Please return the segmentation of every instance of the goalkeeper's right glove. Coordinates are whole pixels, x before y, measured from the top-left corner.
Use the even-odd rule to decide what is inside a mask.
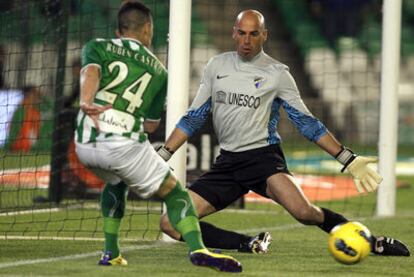
[[[169,149],[164,146],[166,145],[161,145],[155,148],[155,149],[159,156],[160,156],[166,161],[167,161],[171,158],[174,153],[174,152],[169,150]]]
[[[375,191],[380,183],[382,182],[382,177],[376,172],[367,166],[370,163],[375,163],[379,160],[375,157],[368,157],[358,156],[349,149],[343,146],[342,149],[336,156],[337,160],[344,165],[343,169],[340,171],[342,172],[346,169],[353,176],[355,185],[359,193],[366,191],[367,192]]]

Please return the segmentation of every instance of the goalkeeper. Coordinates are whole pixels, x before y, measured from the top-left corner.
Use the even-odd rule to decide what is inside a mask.
[[[167,207],[169,222],[186,242],[190,251],[190,261],[195,265],[211,267],[220,271],[241,272],[242,268],[239,262],[232,257],[209,252],[203,244],[197,215],[187,190],[182,187],[170,170],[168,164],[160,158],[147,139],[146,132],[151,133],[157,129],[165,101],[167,80],[167,73],[163,65],[149,50],[153,34],[153,23],[150,10],[142,3],[127,1],[118,11],[118,22],[117,39],[98,39],[88,42],[82,50],[80,110],[77,120],[76,139],[76,149],[79,159],[107,183],[102,193],[101,202],[103,218],[103,228],[105,239],[105,248],[99,265],[126,265],[127,261],[120,255],[119,236],[121,220],[124,215],[126,196],[129,189],[144,198],[156,194],[164,200]]]
[[[210,59],[206,67],[196,96],[186,115],[182,117],[162,148],[158,149],[158,153],[166,160],[193,134],[202,126],[210,112],[212,112],[213,124],[221,149],[220,154],[211,169],[190,186],[190,193],[200,218],[225,208],[251,190],[280,204],[298,221],[307,225],[316,225],[328,234],[334,226],[348,221],[343,216],[328,209],[315,206],[305,196],[293,175],[289,172],[281,146],[281,139],[276,130],[280,116],[279,109],[283,107],[289,118],[301,134],[338,160],[354,178],[356,187],[359,192],[368,192],[375,191],[382,180],[381,176],[367,166],[377,159],[356,155],[349,149],[340,144],[321,122],[311,114],[301,99],[297,86],[286,65],[274,60],[263,51],[263,45],[268,38],[263,15],[255,10],[246,10],[239,14],[233,27],[233,37],[236,47],[236,51],[221,54]],[[241,246],[245,241],[244,235],[224,230],[205,222],[200,222],[203,239],[208,247],[212,247],[243,250]],[[405,245],[397,240],[385,237],[376,237],[372,243],[372,252],[379,255],[408,256],[409,252]],[[259,240],[253,241],[253,252],[266,252],[271,236],[266,232]],[[167,217],[161,219],[161,229],[175,239],[181,239],[180,235],[170,227]]]

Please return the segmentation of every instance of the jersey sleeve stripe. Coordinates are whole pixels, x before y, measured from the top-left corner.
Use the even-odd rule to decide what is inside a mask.
[[[280,137],[277,132],[277,127],[280,117],[279,109],[281,104],[280,100],[277,99],[273,101],[271,110],[271,114],[269,119],[268,128],[268,135],[269,133],[268,142],[270,144],[279,144],[280,142]]]
[[[179,128],[189,136],[191,136],[198,130],[203,126],[208,117],[208,115],[211,109],[211,97],[208,98],[208,99],[203,105],[196,109],[188,111],[186,115],[181,118],[181,119],[175,127]]]
[[[312,116],[303,113],[291,106],[285,101],[282,100],[282,104],[284,108],[287,113],[290,120],[300,132],[301,134],[309,140],[314,142],[318,140],[327,133],[327,128],[316,118]]]

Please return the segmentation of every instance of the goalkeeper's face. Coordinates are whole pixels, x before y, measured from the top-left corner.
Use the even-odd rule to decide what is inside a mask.
[[[267,31],[264,26],[264,18],[259,12],[251,10],[241,12],[237,18],[236,22],[234,26],[233,34],[233,38],[236,43],[237,52],[242,58],[246,60],[250,60],[256,56],[261,50],[262,52],[264,42],[267,40]]]

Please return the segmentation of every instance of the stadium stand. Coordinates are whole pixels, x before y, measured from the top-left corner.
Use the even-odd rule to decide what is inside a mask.
[[[322,33],[321,24],[311,14],[309,3],[313,1],[300,0],[296,1],[273,0],[272,2],[276,9],[280,12],[287,29],[291,34],[291,40],[299,49],[304,61],[304,67],[315,89],[319,91],[319,95],[330,108],[330,112],[334,118],[336,130],[339,134],[343,133],[346,139],[356,139],[365,143],[373,143],[379,130],[372,126],[378,126],[378,117],[374,118],[369,114],[376,114],[379,107],[380,79],[381,23],[378,13],[380,5],[379,1],[369,1],[372,9],[368,11],[362,21],[360,32],[354,37],[340,37],[333,47]],[[402,55],[401,78],[401,90],[406,91],[405,96],[410,90],[414,91],[411,85],[406,84],[414,75],[414,6],[413,1],[404,0],[401,51]],[[355,130],[349,130],[350,122],[356,122]],[[361,100],[359,104],[352,103],[352,99],[357,97]],[[369,125],[371,132],[359,132],[359,130],[366,130]],[[352,116],[358,113],[358,117]]]

